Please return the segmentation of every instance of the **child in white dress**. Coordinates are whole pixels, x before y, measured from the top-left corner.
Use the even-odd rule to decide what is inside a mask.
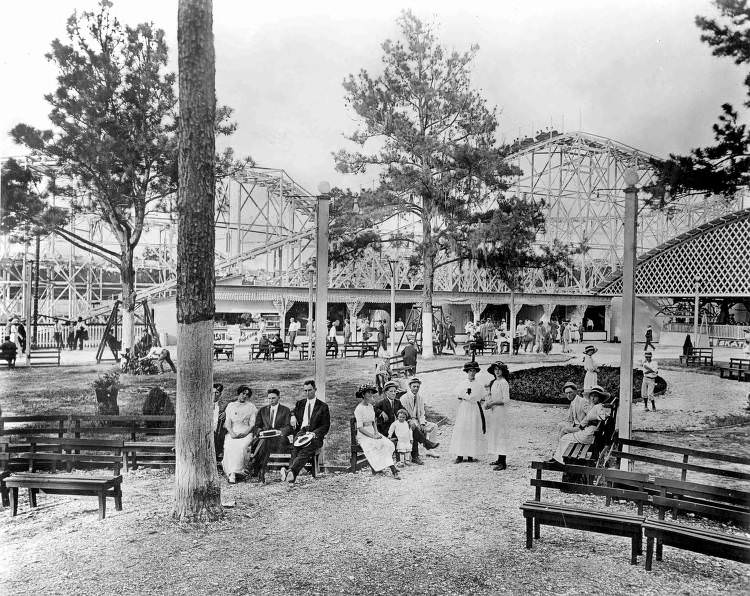
[[[397,411],[397,419],[391,425],[389,429],[388,437],[391,438],[395,435],[397,439],[396,452],[396,461],[401,461],[401,455],[406,460],[405,454],[411,452],[412,446],[412,431],[407,421],[408,414],[404,408]]]

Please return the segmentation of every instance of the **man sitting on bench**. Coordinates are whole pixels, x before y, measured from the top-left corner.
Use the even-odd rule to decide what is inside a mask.
[[[421,443],[427,451],[426,454],[431,457],[440,457],[429,451],[438,447],[439,443],[430,440],[430,436],[433,431],[437,429],[437,425],[426,420],[424,399],[419,392],[421,385],[421,381],[415,377],[409,381],[409,391],[404,394],[399,398],[403,409],[407,412],[409,426],[412,431],[412,444],[411,453],[412,463],[420,464],[423,463],[419,455],[419,444]]]
[[[295,433],[295,439],[292,450],[290,469],[287,474],[285,467],[281,469],[282,481],[294,483],[298,475],[310,459],[314,457],[316,451],[322,447],[323,441],[330,428],[330,413],[328,405],[324,402],[316,398],[316,385],[314,380],[306,380],[303,385],[304,398],[296,402],[290,421],[291,426]],[[312,437],[308,440],[302,439],[303,435],[308,435]]]
[[[284,353],[284,344],[282,339],[281,339],[279,334],[276,334],[271,341],[270,349],[273,354],[280,353]]]
[[[292,434],[291,417],[291,411],[285,406],[279,403],[280,399],[280,393],[278,389],[272,388],[267,391],[268,399],[268,405],[260,408],[257,414],[254,429],[255,434],[252,469],[252,476],[257,475],[261,483],[265,483],[266,466],[271,453],[286,453],[290,450],[288,437]],[[264,439],[260,433],[274,430],[280,431],[281,435]]]
[[[258,359],[262,355],[264,360],[269,360],[270,358],[271,343],[266,335],[262,334],[259,340],[258,347],[258,351],[253,359]]]
[[[588,393],[593,405],[586,415],[583,421],[577,426],[575,432],[564,434],[560,439],[557,448],[550,462],[555,461],[560,464],[564,464],[563,455],[569,445],[574,443],[585,444],[593,444],[595,432],[599,423],[607,418],[611,412],[612,404],[604,403],[610,399],[611,395],[598,385],[594,385]]]
[[[2,344],[0,344],[0,359],[4,359],[7,360],[9,368],[14,368],[15,364],[17,351],[17,347],[15,343],[10,341],[10,336],[5,336]]]

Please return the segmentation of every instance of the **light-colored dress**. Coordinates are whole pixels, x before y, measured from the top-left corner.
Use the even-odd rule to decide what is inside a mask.
[[[564,421],[558,424],[558,438],[567,433],[567,429],[581,424],[590,409],[591,409],[592,405],[590,400],[580,395],[576,395],[570,404],[567,415]]]
[[[394,436],[397,438],[396,450],[400,453],[407,453],[411,451],[412,445],[412,431],[407,421],[396,420],[391,425],[389,429],[388,436],[390,438]]]
[[[393,455],[395,448],[393,442],[380,435],[383,438],[375,439],[365,435],[359,430],[363,426],[377,434],[377,429],[375,425],[375,413],[372,405],[359,404],[354,411],[357,429],[357,442],[361,447],[365,456],[373,470],[378,472],[394,464]]]
[[[249,432],[254,426],[257,413],[257,409],[255,405],[248,401],[241,403],[237,401],[227,405],[225,412],[226,416],[225,427],[229,432],[230,428],[234,433],[249,433],[245,436],[237,439],[232,438],[228,432],[225,436],[224,447],[224,453],[222,461],[222,467],[225,474],[238,473],[244,473],[247,448],[253,439],[253,435]]]
[[[598,384],[597,366],[591,355],[585,353],[583,361],[583,365],[586,372],[584,379],[584,386],[583,388],[584,392],[591,389],[594,386]]]
[[[480,403],[485,393],[483,385],[477,380],[471,381],[467,379],[459,385],[457,392],[459,402],[456,415],[456,419],[449,452],[457,456],[478,458],[487,453],[487,442],[486,437],[482,430],[482,421],[480,411]],[[471,389],[471,393],[467,395],[467,389]]]
[[[500,403],[503,405],[495,405],[489,409],[485,409],[487,446],[487,453],[494,455],[507,455],[509,451],[508,444],[509,435],[508,428],[508,405],[510,400],[509,387],[509,383],[503,378],[493,380],[489,393],[488,402]]]
[[[566,434],[561,437],[555,452],[553,458],[560,463],[564,463],[563,459],[563,455],[569,445],[573,443],[590,444],[594,443],[594,437],[597,426],[595,423],[606,419],[612,410],[610,408],[606,408],[601,404],[596,404],[589,410],[581,424],[584,428],[573,433]]]

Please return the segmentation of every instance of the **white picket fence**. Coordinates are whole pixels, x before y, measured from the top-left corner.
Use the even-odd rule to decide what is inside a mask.
[[[54,325],[43,324],[37,326],[37,345],[40,347],[50,347],[55,346],[54,331]],[[91,348],[97,348],[103,337],[106,324],[92,324],[87,327],[89,336],[89,340],[84,340],[84,347]],[[136,324],[134,336],[136,340],[142,336],[145,330],[145,326]],[[67,334],[69,328],[63,327],[62,338],[63,346],[67,348]],[[28,341],[31,340],[33,331],[31,327],[26,329]],[[121,326],[118,326],[117,333],[118,340],[122,338]]]

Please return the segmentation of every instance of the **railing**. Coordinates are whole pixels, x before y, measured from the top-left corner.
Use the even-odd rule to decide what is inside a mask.
[[[55,347],[54,330],[54,325],[47,325],[43,324],[37,326],[37,347]],[[92,324],[87,327],[89,336],[89,340],[84,340],[84,347],[98,347],[103,337],[106,324]],[[134,339],[139,339],[146,329],[143,325],[135,325]],[[68,328],[63,327],[62,334],[62,345],[67,348],[67,342]],[[31,342],[32,332],[31,325],[27,329],[27,340]],[[117,333],[118,338],[122,337],[121,326],[118,326]]]
[[[719,337],[740,340],[744,339],[744,329],[750,327],[750,324],[743,325],[738,324],[734,325],[707,325],[708,330],[707,333],[709,337]],[[683,333],[692,334],[694,330],[694,325],[685,323],[668,323],[663,326],[662,331],[667,332]],[[706,334],[706,325],[699,325],[699,334]]]

